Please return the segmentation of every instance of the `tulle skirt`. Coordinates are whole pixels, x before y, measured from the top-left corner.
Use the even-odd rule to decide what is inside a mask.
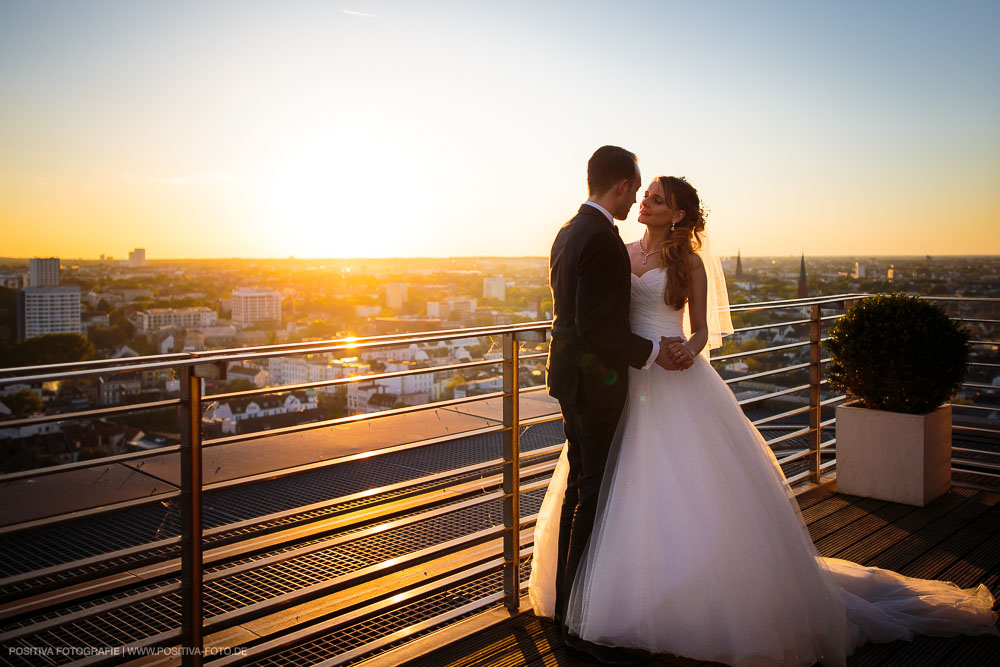
[[[741,410],[729,388],[701,356],[692,368],[679,372],[630,370],[629,398],[611,449],[596,524],[573,586],[565,621],[572,632],[595,643],[637,648],[736,665],[843,665],[854,648],[865,642],[909,639],[914,632],[939,635],[997,633],[992,596],[984,586],[964,591],[950,583],[906,578],[891,572],[818,556],[772,451]],[[569,469],[564,449],[539,513],[529,590],[530,601],[538,615],[552,616],[559,515]]]

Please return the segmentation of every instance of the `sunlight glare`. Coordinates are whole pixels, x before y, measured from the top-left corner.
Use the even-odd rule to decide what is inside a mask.
[[[388,256],[405,253],[422,232],[421,218],[427,211],[425,194],[414,157],[404,144],[376,137],[361,126],[350,124],[321,138],[311,137],[290,152],[284,164],[277,169],[271,207],[271,228],[281,234],[294,234],[294,240],[282,239],[283,244],[293,246],[295,256],[325,257],[330,256]]]

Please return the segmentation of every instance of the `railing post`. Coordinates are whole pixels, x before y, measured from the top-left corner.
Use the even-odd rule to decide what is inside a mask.
[[[182,663],[184,667],[200,667],[203,662],[204,645],[202,632],[203,618],[202,592],[203,588],[202,519],[202,481],[201,384],[203,378],[221,379],[225,377],[225,365],[202,364],[184,367],[181,371],[181,393],[180,420],[181,442],[180,457],[181,475],[182,561],[181,565],[182,587],[182,625],[181,629]]]
[[[503,334],[503,361],[502,366],[503,388],[503,433],[502,438],[503,472],[503,552],[504,564],[503,568],[504,604],[511,612],[518,612],[520,605],[520,557],[519,456],[519,381],[518,340],[514,332]]]
[[[819,304],[812,304],[810,308],[809,341],[809,408],[810,446],[812,453],[810,460],[812,482],[819,484],[821,476],[821,444],[822,438],[821,427],[822,417],[821,394],[822,369],[821,338],[821,310]]]

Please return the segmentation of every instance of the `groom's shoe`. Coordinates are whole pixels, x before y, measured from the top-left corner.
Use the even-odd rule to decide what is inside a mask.
[[[630,650],[602,645],[587,641],[573,635],[566,634],[564,638],[565,645],[573,650],[585,653],[599,662],[609,665],[641,665],[646,663],[646,656]]]

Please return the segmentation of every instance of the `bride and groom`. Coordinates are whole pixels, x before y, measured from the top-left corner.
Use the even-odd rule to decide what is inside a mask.
[[[635,155],[621,148],[605,145],[590,158],[587,173],[589,199],[557,235],[549,258],[554,317],[547,372],[549,393],[559,401],[567,439],[538,516],[528,596],[537,615],[555,619],[568,645],[609,663],[633,663],[646,652],[672,654],[736,665],[845,665],[847,656],[863,642],[908,639],[915,633],[943,635],[997,633],[992,596],[984,586],[964,591],[949,583],[914,579],[840,560],[818,557],[775,457],[708,360],[707,352],[733,331],[721,265],[708,248],[704,216],[696,190],[683,178],[659,177],[647,185],[637,220],[647,228],[639,241],[625,245],[613,220],[625,220],[636,199],[641,180]]]

